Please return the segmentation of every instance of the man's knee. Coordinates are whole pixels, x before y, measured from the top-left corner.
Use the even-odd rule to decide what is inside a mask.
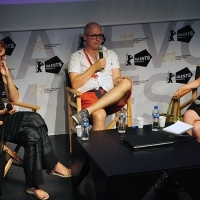
[[[121,83],[120,81],[121,84],[120,85],[122,88],[123,89],[126,91],[131,91],[132,87],[132,82],[128,79],[122,79]]]
[[[92,118],[93,122],[96,122],[105,121],[106,117],[106,113],[104,109],[101,109],[96,111],[92,114]]]

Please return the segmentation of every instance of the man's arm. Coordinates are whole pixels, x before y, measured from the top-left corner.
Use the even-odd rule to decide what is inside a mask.
[[[75,72],[70,72],[69,74],[70,80],[72,87],[72,88],[77,89],[81,87],[88,81],[89,81],[89,80],[94,73],[101,70],[105,67],[106,61],[106,59],[104,58],[97,60],[93,65],[88,68],[85,72],[80,74]]]
[[[113,84],[116,86],[121,80],[122,79],[121,74],[120,68],[113,68],[112,70]]]

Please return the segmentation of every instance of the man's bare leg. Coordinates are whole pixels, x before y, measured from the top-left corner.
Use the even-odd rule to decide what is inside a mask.
[[[130,94],[132,87],[132,81],[126,78],[123,78],[115,87],[108,92],[101,98],[93,104],[85,109],[81,111],[80,111],[74,115],[72,115],[73,119],[79,124],[81,124],[81,118],[84,116],[82,115],[87,115],[87,116],[91,115],[96,111],[103,109],[108,106],[115,104],[119,104],[125,102]],[[99,126],[102,127],[103,125]]]
[[[106,113],[104,109],[99,109],[101,110],[98,110],[94,112],[93,111],[92,118],[93,122],[92,126],[92,130],[94,131],[101,130],[105,130],[105,129]]]
[[[92,105],[85,109],[89,110],[88,111],[90,115],[91,114],[96,111],[106,107],[115,103],[118,104],[116,103],[124,102],[130,94],[132,87],[132,82],[130,80],[126,79],[122,79],[122,81],[116,86],[108,92],[105,95]]]

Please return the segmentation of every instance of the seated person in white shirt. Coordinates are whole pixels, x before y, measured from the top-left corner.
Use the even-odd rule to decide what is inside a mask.
[[[72,87],[72,88],[76,89],[82,93],[81,102],[82,106],[82,110],[76,114],[72,116],[75,121],[79,124],[81,124],[81,119],[84,114],[92,117],[92,130],[101,130],[105,129],[105,123],[107,115],[112,114],[120,110],[124,106],[131,95],[132,86],[132,82],[129,78],[125,77],[121,77],[120,67],[118,57],[114,51],[110,50],[103,46],[103,58],[99,58],[99,47],[102,43],[103,36],[102,29],[100,25],[94,22],[90,22],[85,26],[84,30],[85,48],[78,51],[72,54],[69,63],[68,67],[68,71]]]

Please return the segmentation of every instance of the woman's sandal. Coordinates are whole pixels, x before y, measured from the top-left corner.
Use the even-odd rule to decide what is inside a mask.
[[[48,170],[47,168],[46,173],[50,175],[60,176],[58,177],[68,178],[72,176],[71,174],[62,175],[62,174],[57,173],[52,170]]]
[[[49,199],[49,195],[47,193],[48,196],[47,197],[43,197],[43,195],[39,195],[34,191],[29,188],[26,188],[26,192],[29,194],[34,195],[39,199],[41,200],[45,200]],[[39,187],[35,187],[37,189],[41,189]],[[42,189],[42,191],[43,191],[43,190]]]

